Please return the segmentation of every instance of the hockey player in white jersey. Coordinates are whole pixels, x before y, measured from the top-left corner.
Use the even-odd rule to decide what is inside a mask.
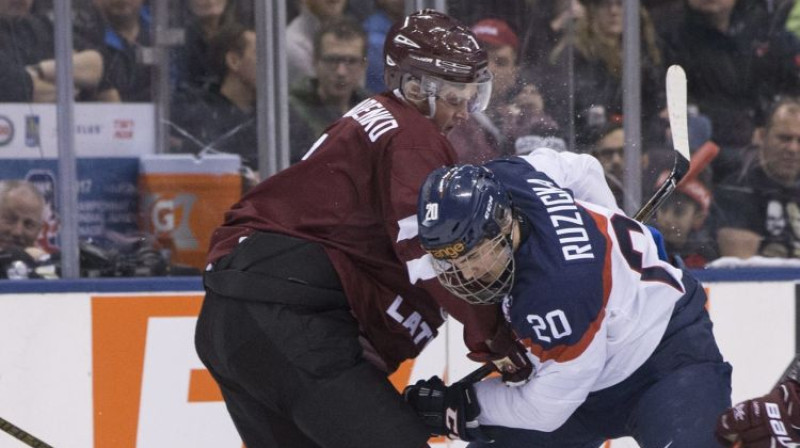
[[[432,257],[433,274],[454,294],[471,303],[500,304],[503,314],[530,352],[535,369],[528,382],[511,388],[498,379],[488,379],[473,385],[459,383],[447,387],[436,377],[407,388],[404,395],[428,424],[432,433],[473,441],[471,448],[563,447],[596,448],[605,440],[631,435],[643,448],[717,447],[714,431],[717,416],[730,405],[730,365],[724,362],[712,334],[704,290],[691,275],[661,260],[649,228],[625,216],[616,206],[598,163],[593,158],[541,149],[528,156],[496,160],[481,166],[467,165],[441,168],[428,176],[420,193],[418,221],[421,243]]]

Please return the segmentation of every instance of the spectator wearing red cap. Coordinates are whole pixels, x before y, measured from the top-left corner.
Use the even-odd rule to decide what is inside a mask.
[[[712,195],[708,187],[701,181],[690,178],[687,182],[683,182],[668,200],[658,209],[655,219],[655,225],[664,237],[668,257],[673,264],[682,265],[688,268],[702,268],[710,261],[718,257],[716,246],[704,224],[708,216]],[[661,185],[670,173],[663,171],[656,185]]]
[[[494,76],[493,83],[493,99],[506,99],[515,86],[518,75],[518,64],[519,40],[516,34],[504,20],[491,18],[482,20],[473,25],[472,30],[481,44],[489,51],[489,67]]]
[[[552,136],[558,129],[555,121],[546,113],[542,97],[537,87],[532,83],[520,79],[520,67],[518,62],[520,43],[519,38],[507,22],[496,18],[488,18],[479,21],[472,26],[472,30],[479,42],[486,48],[489,58],[489,68],[493,75],[492,101],[485,114],[473,114],[470,119],[450,133],[449,137],[457,151],[462,163],[481,163],[502,156],[515,154],[515,143],[519,137],[532,135],[543,136]]]
[[[656,212],[653,224],[663,235],[667,254],[669,261],[678,267],[700,268],[719,257],[719,248],[714,237],[712,220],[708,219],[713,196],[710,185],[711,171],[708,166],[718,154],[720,148],[712,141],[702,139],[710,137],[710,132],[690,124],[690,144],[692,151],[692,168],[683,179],[670,197]],[[647,153],[647,167],[644,171],[646,179],[644,183],[653,189],[643,191],[643,195],[649,196],[665,182],[674,162],[674,150],[655,149]]]

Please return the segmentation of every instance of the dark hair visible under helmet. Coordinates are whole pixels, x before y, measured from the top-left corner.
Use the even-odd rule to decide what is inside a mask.
[[[434,269],[442,285],[461,298],[471,303],[484,304],[498,302],[510,289],[513,282],[513,260],[510,228],[512,220],[512,207],[509,195],[490,170],[482,166],[464,165],[447,168],[440,168],[429,175],[421,188],[418,205],[418,226],[421,245],[433,258]],[[502,274],[489,283],[466,275],[455,262],[476,250],[486,250],[497,256],[496,263],[502,263]]]

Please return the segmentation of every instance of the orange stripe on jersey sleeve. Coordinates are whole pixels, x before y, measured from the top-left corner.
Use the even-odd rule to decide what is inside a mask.
[[[591,323],[581,339],[576,344],[568,346],[562,345],[546,350],[541,345],[533,343],[529,337],[522,341],[541,362],[552,360],[559,362],[566,362],[577,358],[583,353],[592,341],[599,330],[605,316],[605,309],[608,302],[612,285],[611,259],[612,247],[613,243],[610,238],[608,232],[608,221],[606,217],[602,215],[581,207],[584,210],[592,217],[599,231],[604,237],[606,241],[606,250],[602,275],[603,287],[603,303],[600,311],[595,319]]]

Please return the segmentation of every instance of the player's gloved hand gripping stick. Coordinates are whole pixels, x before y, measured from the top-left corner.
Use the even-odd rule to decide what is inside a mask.
[[[800,447],[800,355],[797,355],[770,393],[761,397],[743,401],[723,412],[718,419],[715,435],[722,446],[737,448],[761,448]]]
[[[480,413],[480,409],[475,394],[473,383],[459,381],[447,387],[437,375],[427,380],[420,380],[415,385],[406,387],[404,391],[404,398],[416,411],[430,431],[431,435],[446,436],[451,439],[459,439],[467,441],[488,441],[481,430],[477,418]]]

